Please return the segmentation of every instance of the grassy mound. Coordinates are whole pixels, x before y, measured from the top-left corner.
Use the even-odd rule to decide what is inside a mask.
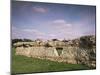
[[[56,62],[44,59],[31,58],[23,56],[17,55],[15,55],[15,50],[13,47],[12,52],[12,65],[11,69],[12,67],[12,72],[13,74],[20,73],[28,73],[43,72],[48,72],[61,71],[65,71],[80,70],[85,70],[89,69],[87,66],[78,64],[69,64]]]

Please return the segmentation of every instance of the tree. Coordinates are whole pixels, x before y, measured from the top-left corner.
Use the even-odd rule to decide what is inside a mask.
[[[84,37],[80,37],[79,47],[84,48],[89,48],[89,49],[93,48],[94,43],[93,42],[91,39],[93,36],[82,36]],[[94,39],[94,41],[95,41],[95,40]]]
[[[32,40],[28,39],[23,39],[24,42],[32,42]]]
[[[62,42],[66,42],[70,41],[65,39],[63,40],[62,41]]]
[[[52,41],[60,41],[57,39],[52,39]]]

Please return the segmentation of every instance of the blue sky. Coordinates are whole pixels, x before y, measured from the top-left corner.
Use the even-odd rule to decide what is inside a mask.
[[[81,36],[88,35],[95,35],[95,24],[96,10],[95,6],[89,6],[79,5],[61,4],[48,3],[30,2],[18,1],[14,1],[12,2],[11,11],[11,15],[12,33],[12,37],[13,39],[18,38],[22,38],[33,39],[33,40],[38,38],[41,39],[46,40],[55,38],[60,39],[72,39],[77,38]]]

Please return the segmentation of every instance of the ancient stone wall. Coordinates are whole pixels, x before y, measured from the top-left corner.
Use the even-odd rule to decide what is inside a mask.
[[[96,60],[95,56],[91,56],[94,55],[96,54],[95,48],[91,49],[92,50],[77,47],[69,46],[56,46],[48,47],[37,45],[36,46],[32,44],[34,43],[32,41],[29,46],[29,43],[25,42],[24,41],[24,45],[23,45],[22,41],[21,43],[14,44],[17,46],[16,49],[16,55],[23,55],[29,57],[44,59],[48,59],[53,61],[64,62],[74,64],[85,64],[91,67],[91,66],[94,67],[96,66],[96,62],[95,58]],[[92,59],[94,60],[91,60]]]
[[[82,36],[84,37],[80,37],[79,39],[68,40],[70,41],[63,40],[65,41],[53,40],[55,41],[49,40],[47,41],[37,40],[33,42],[18,42],[13,44],[13,45],[16,49],[16,55],[23,55],[29,57],[37,58],[42,59],[46,59],[54,61],[69,63],[74,64],[84,64],[90,67],[94,67],[95,69],[96,65],[96,45],[95,36]]]

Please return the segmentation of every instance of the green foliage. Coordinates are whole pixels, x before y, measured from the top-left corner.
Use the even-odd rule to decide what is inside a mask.
[[[60,41],[57,39],[52,39],[52,41]]]
[[[93,36],[82,36],[84,37],[80,37],[79,47],[80,46],[82,48],[89,48],[89,49],[93,48],[94,44],[95,45],[94,41],[95,41],[95,38],[93,39]],[[93,40],[91,40],[92,38]]]
[[[32,42],[32,40],[28,39],[12,39],[12,44],[19,42]]]
[[[20,42],[24,41],[21,39],[12,39],[12,44],[19,42]]]

